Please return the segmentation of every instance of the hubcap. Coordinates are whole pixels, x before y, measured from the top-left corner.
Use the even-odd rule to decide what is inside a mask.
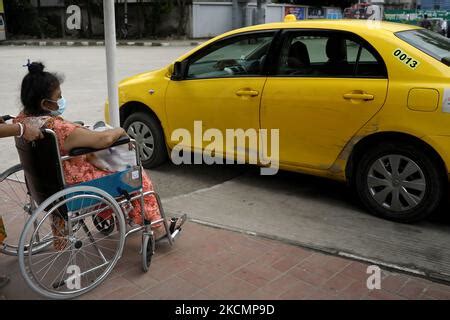
[[[426,188],[426,181],[422,170],[415,162],[407,157],[399,155],[388,155],[378,159],[373,163],[368,172],[367,182],[370,193],[375,201],[380,205],[394,212],[402,212],[413,208],[420,204],[425,194]]]
[[[152,132],[148,126],[141,122],[137,121],[132,123],[129,127],[127,131],[128,135],[132,137],[132,138],[136,140],[140,147],[140,157],[142,161],[149,160],[153,154],[154,150],[154,138]]]
[[[79,240],[75,242],[74,246],[76,249],[80,249],[82,246],[82,241]]]

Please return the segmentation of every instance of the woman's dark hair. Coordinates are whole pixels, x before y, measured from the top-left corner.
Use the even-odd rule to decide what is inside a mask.
[[[25,114],[35,116],[45,115],[50,112],[41,107],[41,101],[45,99],[50,99],[53,92],[59,87],[63,80],[59,75],[44,71],[45,67],[41,62],[32,62],[27,65],[29,73],[23,79],[21,87],[21,101],[23,105]]]

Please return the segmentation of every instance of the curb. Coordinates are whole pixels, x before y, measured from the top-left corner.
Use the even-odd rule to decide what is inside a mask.
[[[308,244],[284,238],[281,236],[276,236],[263,233],[255,232],[211,222],[199,219],[191,218],[189,221],[197,224],[219,229],[226,230],[243,234],[282,242],[286,244],[295,246],[325,254],[339,257],[364,263],[369,263],[377,265],[389,271],[400,273],[415,277],[421,278],[441,284],[450,285],[450,275],[437,273],[427,270],[420,270],[419,268],[411,267],[411,268],[381,261],[382,260],[368,258],[351,254],[351,253],[325,247]]]
[[[0,42],[0,46],[65,46],[74,47],[89,46],[104,46],[104,41],[40,41],[36,40],[16,41],[9,41],[8,40]],[[199,41],[177,42],[164,42],[156,41],[158,42],[144,41],[117,41],[117,46],[134,46],[157,47],[166,47],[197,46],[203,43]]]

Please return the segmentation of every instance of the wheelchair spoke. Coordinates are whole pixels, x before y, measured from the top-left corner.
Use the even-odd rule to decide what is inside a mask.
[[[44,268],[50,264],[50,265],[44,275],[41,279],[41,281],[42,281],[56,261],[63,253],[67,252],[67,250],[62,250],[64,251],[59,252],[56,257],[57,258],[55,258],[50,262],[52,263],[47,264],[45,267],[38,271],[39,274]]]
[[[8,232],[8,236],[0,247],[0,252],[10,255],[17,255],[18,245],[21,230],[30,216],[31,202],[25,184],[20,179],[19,175],[22,171],[21,166],[15,166],[0,174],[3,178],[0,181],[0,201],[2,204],[2,210],[1,214],[5,227]]]
[[[70,257],[67,262],[66,264],[57,275],[53,280],[52,282],[49,282],[53,285],[57,283],[61,283],[61,282],[65,275],[72,260],[73,252],[72,248],[70,251]],[[54,281],[59,277],[59,281],[57,282]]]
[[[26,255],[26,260],[23,250],[19,254],[19,260],[22,273],[32,288],[39,293],[47,297],[75,297],[95,287],[103,281],[120,258],[125,240],[126,229],[124,217],[120,208],[115,199],[105,192],[96,188],[84,186],[75,186],[63,190],[53,195],[41,204],[36,210],[23,232],[32,247],[35,234],[44,235],[46,243],[53,244],[44,252]],[[107,220],[109,224],[98,224],[94,218]],[[71,271],[71,265],[78,268]],[[105,228],[111,231],[105,234]],[[73,287],[68,284],[80,284]],[[74,280],[73,276],[79,277]]]

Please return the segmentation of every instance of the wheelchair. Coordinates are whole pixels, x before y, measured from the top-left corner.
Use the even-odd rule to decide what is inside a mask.
[[[33,142],[27,142],[19,137],[14,139],[21,163],[0,175],[1,191],[10,193],[13,200],[7,201],[1,198],[2,208],[10,209],[11,215],[6,214],[6,221],[8,236],[0,249],[2,253],[18,256],[21,273],[28,285],[37,293],[47,298],[56,299],[71,299],[91,291],[105,280],[121,257],[127,237],[136,233],[141,233],[142,270],[148,272],[155,249],[155,239],[151,226],[163,223],[166,231],[166,238],[171,246],[182,229],[169,227],[158,193],[151,191],[143,192],[142,169],[139,156],[139,145],[127,136],[121,138],[107,149],[125,145],[135,153],[136,162],[127,166],[126,170],[116,172],[101,178],[69,186],[65,181],[63,171],[63,162],[73,158],[94,153],[102,150],[87,148],[78,148],[70,151],[68,155],[61,157],[56,136],[52,130],[43,129],[44,138]],[[154,197],[158,206],[161,218],[154,221],[148,221],[145,217],[144,197]],[[128,214],[132,209],[134,200],[140,201],[143,224],[135,225]],[[9,226],[14,226],[12,233],[9,237]]]

